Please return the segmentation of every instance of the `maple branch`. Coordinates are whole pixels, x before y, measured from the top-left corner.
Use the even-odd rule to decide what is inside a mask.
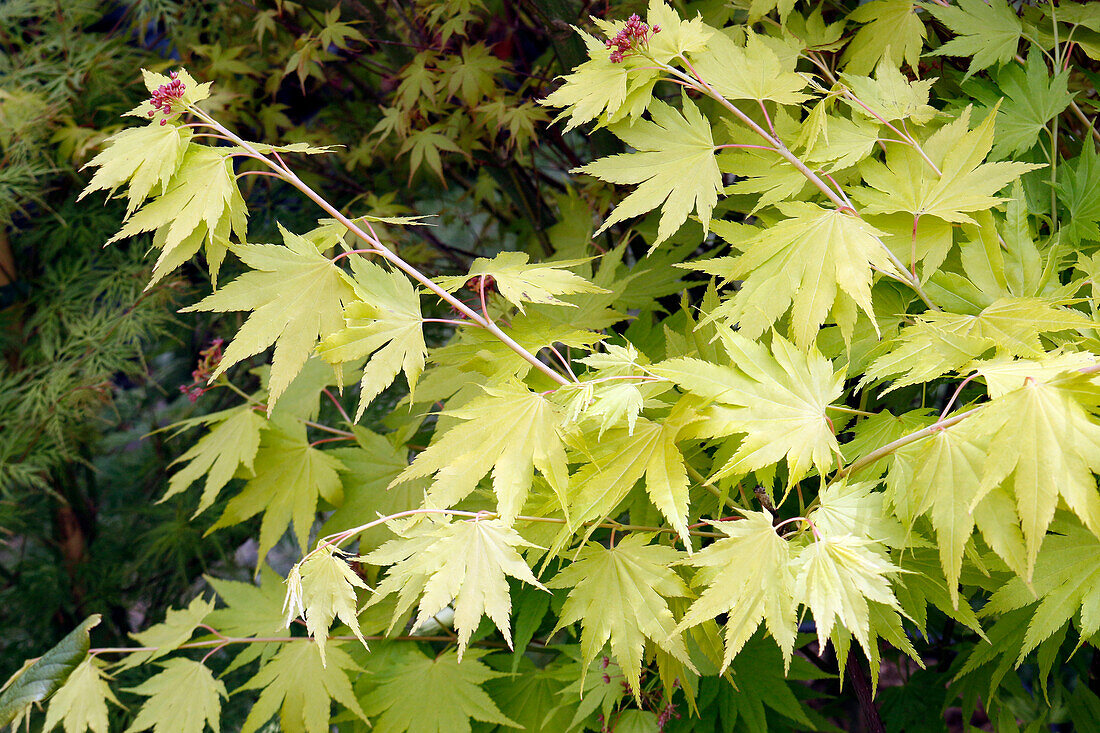
[[[385,516],[362,525],[319,539],[316,547],[302,558],[300,564],[319,551],[328,547],[336,547],[360,533],[393,520],[418,515],[443,515],[476,520],[485,520],[497,518],[499,514],[487,511],[473,512],[464,510],[424,508],[399,512]],[[674,528],[624,524],[611,520],[607,520],[597,523],[582,523],[582,526],[630,531],[678,534]],[[551,523],[562,525],[569,524],[564,518],[519,515],[514,519],[518,522]],[[725,536],[715,533],[690,531],[688,535],[713,538]]]
[[[907,445],[953,425],[980,410],[985,405],[981,405],[962,413],[957,414],[949,418],[939,420],[934,424],[906,435],[869,453],[865,456],[853,462],[846,467],[837,471],[833,478],[843,478],[852,474],[879,459]]]
[[[286,166],[281,165],[262,155],[249,143],[235,134],[212,117],[196,107],[190,106],[188,110],[204,122],[263,162],[288,183],[297,189],[350,231],[377,251],[377,254],[476,323],[487,330],[523,359],[560,385],[571,384],[568,380],[531,353],[492,322],[487,320],[456,297],[449,293],[364,230],[311,188]]]
[[[672,66],[664,65],[663,69],[692,84],[696,91],[703,93],[715,100],[771,145],[777,153],[801,173],[831,201],[839,211],[847,212],[858,218],[862,218],[844,194],[833,189],[788,148],[778,137],[772,135],[707,83],[684,56],[677,56],[683,61],[693,76],[688,75]],[[942,310],[931,301],[917,277],[910,275],[904,265],[888,246],[876,234],[875,238],[883,249],[892,263],[904,277],[890,273],[885,274],[912,288],[929,309],[938,311]]]
[[[223,637],[215,639],[189,642],[171,648],[170,650],[208,649],[213,647],[212,651],[203,658],[203,662],[213,653],[230,644],[307,642],[317,643],[313,636],[291,636],[257,637]],[[408,635],[393,636],[377,635],[365,635],[361,638],[367,641],[443,642],[450,642],[455,639],[450,636],[430,636]],[[88,654],[94,656],[101,654],[124,654],[161,651],[164,647],[141,646],[143,647],[101,647],[89,649]],[[491,648],[511,648],[506,642],[489,640],[469,641],[470,645],[479,645]],[[327,641],[350,642],[360,638],[350,635],[327,636]],[[527,646],[536,649],[544,649],[549,645],[532,639]]]

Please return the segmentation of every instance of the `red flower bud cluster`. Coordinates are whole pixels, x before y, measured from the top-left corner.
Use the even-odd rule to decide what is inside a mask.
[[[610,59],[611,63],[619,63],[623,61],[626,54],[639,46],[647,43],[650,32],[655,34],[660,32],[660,27],[656,25],[651,28],[639,18],[638,14],[633,14],[626,22],[625,26],[612,38],[605,42],[605,47],[611,50]]]
[[[167,116],[172,113],[172,105],[174,101],[181,99],[187,86],[178,78],[178,71],[170,72],[171,81],[159,87],[153,91],[150,102],[154,108],[147,113],[150,118],[154,117],[156,110]],[[160,124],[165,125],[167,120],[161,119]]]
[[[223,354],[222,348],[224,343],[223,339],[218,338],[213,340],[209,346],[200,352],[200,359],[196,368],[192,373],[192,384],[180,385],[179,390],[188,396],[189,400],[193,403],[210,388],[205,386],[211,375],[221,361]]]

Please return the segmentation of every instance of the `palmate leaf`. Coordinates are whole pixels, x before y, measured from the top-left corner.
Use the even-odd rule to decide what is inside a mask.
[[[837,536],[817,538],[798,552],[792,563],[795,574],[793,589],[794,598],[813,613],[820,648],[824,648],[833,633],[834,626],[838,623],[855,637],[869,656],[876,653],[871,644],[872,622],[872,603],[880,604],[896,612],[901,610],[890,586],[887,576],[901,571],[885,557],[878,542],[846,534]]]
[[[992,111],[978,127],[969,131],[970,107],[955,120],[936,131],[922,145],[925,152],[940,170],[939,176],[912,147],[899,145],[888,147],[884,163],[873,160],[865,161],[859,169],[868,187],[855,192],[866,214],[906,212],[914,216],[933,216],[948,222],[977,224],[971,214],[985,211],[1006,199],[993,195],[1025,172],[1043,166],[1017,162],[982,163],[993,145],[996,110]]]
[[[1079,625],[1082,639],[1089,639],[1100,631],[1100,540],[1079,524],[1069,519],[1059,519],[1051,527],[1056,533],[1047,536],[1037,558],[1031,584],[1017,576],[995,591],[982,611],[983,615],[1003,614],[1039,602],[1030,621],[1016,661],[1017,667],[1029,653],[1079,614]]]
[[[0,728],[13,724],[13,729],[17,728],[19,721],[26,720],[33,705],[41,702],[57,691],[87,656],[90,645],[89,630],[100,623],[101,615],[95,614],[90,616],[38,659],[29,661],[0,687]]]
[[[935,530],[940,558],[952,607],[959,608],[959,581],[965,548],[977,524],[987,544],[1017,572],[1024,571],[1024,549],[1019,527],[1019,519],[1011,505],[1005,506],[1006,495],[999,491],[989,494],[972,509],[972,504],[979,491],[987,444],[975,440],[961,428],[941,430],[901,448],[892,455],[887,484],[887,499],[902,523],[911,529],[918,516],[928,515]]]
[[[288,629],[291,621],[300,615],[305,620],[308,633],[316,639],[322,666],[326,666],[326,645],[329,627],[336,616],[349,627],[362,644],[366,645],[359,627],[355,588],[370,589],[367,585],[338,554],[332,545],[322,545],[293,567],[287,579],[287,590],[284,611],[286,615],[285,625]]]
[[[504,676],[477,660],[486,652],[482,650],[470,650],[463,661],[453,650],[444,652],[433,659],[422,652],[415,645],[396,643],[374,653],[367,659],[372,685],[363,700],[364,710],[371,716],[374,733],[471,733],[470,719],[515,729],[519,725],[503,714],[481,686],[484,682]]]
[[[145,631],[129,634],[139,645],[150,648],[152,651],[141,651],[130,653],[119,665],[119,669],[126,670],[165,656],[189,640],[198,626],[214,608],[212,603],[196,596],[186,608],[167,610],[164,622],[151,626]]]
[[[273,427],[264,433],[256,458],[256,472],[240,493],[229,501],[222,515],[209,531],[242,522],[262,512],[263,516],[259,540],[259,557],[261,561],[293,522],[300,547],[304,552],[315,516],[318,499],[323,498],[333,504],[339,504],[342,496],[339,473],[344,467],[336,458],[310,445],[304,423]]]
[[[600,125],[612,124],[628,116],[633,121],[637,121],[650,103],[653,87],[660,72],[656,70],[638,69],[637,57],[627,57],[623,63],[610,62],[609,52],[604,43],[580,29],[574,27],[585,45],[590,58],[564,77],[564,84],[539,102],[548,106],[564,108],[555,121],[568,118],[564,132],[596,119]]]
[[[202,733],[208,725],[216,733],[220,731],[221,698],[228,697],[224,683],[216,679],[208,668],[199,662],[183,658],[174,658],[161,663],[163,670],[136,687],[126,690],[149,698],[142,706],[136,718],[127,729],[125,733],[133,733],[150,729],[157,733]]]
[[[89,730],[95,733],[109,733],[108,702],[121,706],[107,682],[108,676],[103,670],[103,663],[93,657],[88,657],[71,673],[63,686],[50,697],[43,731],[51,731],[60,724],[66,733],[83,733]]]
[[[237,186],[230,157],[221,149],[190,143],[175,174],[168,183],[168,191],[148,203],[130,217],[119,231],[109,239],[108,243],[144,232],[156,230],[153,244],[162,250],[153,270],[150,286],[175,269],[205,246],[207,262],[214,282],[229,245],[230,231],[243,243],[246,235],[247,215],[244,201]]]
[[[725,98],[732,100],[774,101],[778,104],[799,104],[810,98],[802,92],[807,83],[805,77],[795,72],[793,63],[784,64],[770,46],[752,31],[747,31],[745,43],[739,44],[726,35],[718,33],[710,37],[705,50],[693,56],[693,64],[697,73]]]
[[[259,585],[204,576],[206,580],[226,605],[209,613],[205,621],[225,635],[232,637],[289,637],[289,632],[285,627],[285,614],[284,609],[285,591],[283,578],[275,573],[267,564],[261,564],[258,574]],[[225,672],[231,671],[258,658],[266,660],[279,644],[275,642],[268,644],[256,642],[245,645]]]
[[[671,237],[687,219],[693,208],[706,228],[722,187],[722,178],[714,154],[714,143],[710,124],[686,95],[682,97],[682,112],[656,99],[649,107],[651,119],[613,125],[610,129],[614,134],[639,152],[608,156],[576,169],[613,184],[641,184],[620,203],[596,233],[597,235],[616,223],[660,207],[662,211],[654,247]]]
[[[1072,245],[1078,245],[1082,240],[1100,241],[1100,229],[1097,225],[1100,220],[1100,158],[1094,146],[1084,145],[1080,155],[1060,166],[1057,172],[1057,181],[1058,201],[1068,212],[1068,221],[1063,222],[1059,233]]]
[[[254,733],[263,726],[278,712],[282,731],[289,733],[329,733],[331,700],[335,700],[362,720],[366,719],[352,688],[348,673],[361,671],[350,656],[337,645],[327,650],[327,666],[322,664],[320,656],[312,643],[284,643],[278,653],[260,669],[258,673],[236,691],[262,690],[242,726],[241,733]]]
[[[127,213],[128,217],[152,193],[163,194],[167,189],[169,182],[178,169],[193,135],[191,129],[175,125],[150,124],[145,126],[125,129],[107,139],[107,147],[81,168],[98,167],[97,171],[78,197],[78,201],[95,190],[109,190],[112,195],[122,185],[128,183],[127,200]]]
[[[1058,302],[1036,297],[1001,297],[974,315],[968,315],[944,312],[927,312],[916,319],[915,324],[902,329],[895,340],[893,349],[877,358],[865,371],[861,384],[865,385],[882,378],[899,377],[884,393],[898,388],[931,380],[967,365],[973,359],[992,349],[1007,355],[1036,357],[1044,353],[1039,334],[1092,328],[1096,325],[1082,313],[1061,306]]]
[[[937,110],[928,104],[930,89],[935,79],[909,81],[896,66],[883,59],[876,68],[874,78],[847,73],[841,75],[841,83],[849,89],[859,102],[843,98],[855,114],[865,118],[890,122],[901,120],[911,120],[917,124],[926,124],[937,114]]]
[[[388,271],[359,257],[351,257],[354,278],[352,283],[357,299],[350,302],[344,312],[344,328],[330,335],[322,341],[316,352],[328,363],[338,364],[370,356],[363,370],[359,403],[355,418],[357,423],[373,399],[391,384],[399,371],[403,371],[412,394],[425,365],[426,351],[423,334],[419,294],[407,277],[397,271]]]
[[[842,393],[843,373],[834,373],[831,363],[814,349],[805,354],[781,337],[773,334],[771,350],[729,329],[720,329],[718,333],[733,365],[723,366],[692,358],[678,358],[659,363],[649,370],[671,380],[688,393],[719,404],[706,423],[701,423],[696,431],[713,437],[741,433],[747,434],[737,451],[714,476],[741,475],[771,465],[786,457],[790,484],[797,482],[815,466],[822,475],[831,468],[839,449],[824,409]]]
[[[485,394],[448,413],[464,422],[448,430],[425,450],[394,480],[392,486],[412,479],[435,475],[426,497],[430,504],[449,507],[466,497],[486,474],[492,471],[493,488],[498,500],[497,512],[507,524],[512,522],[526,501],[536,467],[559,494],[565,490],[567,480],[566,457],[559,430],[560,417],[552,403],[515,381],[496,387],[484,387]]]
[[[626,498],[634,484],[644,477],[647,496],[689,547],[687,522],[689,490],[688,475],[683,456],[676,444],[684,428],[700,418],[687,406],[681,406],[660,422],[639,418],[632,433],[622,429],[610,430],[585,447],[588,460],[571,478],[568,501],[564,503],[569,521],[555,541],[553,551],[557,551],[583,523],[605,518]]]
[[[198,303],[182,310],[216,312],[253,311],[227,348],[211,379],[217,378],[236,363],[275,344],[269,384],[268,414],[316,346],[318,340],[340,329],[343,324],[343,306],[354,299],[354,293],[346,275],[330,260],[321,255],[314,244],[280,226],[285,245],[245,244],[234,246],[234,252],[252,269]]]
[[[558,620],[557,630],[579,621],[582,625],[581,648],[585,670],[608,642],[635,695],[640,695],[639,679],[646,639],[658,645],[694,671],[684,640],[665,598],[688,596],[687,588],[671,566],[682,555],[671,547],[647,544],[650,538],[641,534],[633,534],[623,538],[611,549],[594,542],[587,543],[572,562],[547,584],[552,588],[571,588]]]
[[[1026,580],[1030,579],[1039,550],[1060,498],[1089,530],[1100,536],[1100,496],[1097,492],[1094,473],[1100,471],[1100,427],[1079,399],[1096,404],[1096,388],[1084,374],[1049,382],[1030,379],[1018,389],[993,399],[972,418],[967,428],[989,437],[989,446],[976,502],[997,486],[1002,486],[1014,500],[1020,518],[1026,550]]]
[[[682,562],[698,568],[691,585],[705,588],[677,626],[677,631],[696,625],[726,613],[724,671],[763,621],[783,652],[786,666],[790,666],[797,629],[796,608],[793,592],[794,577],[790,562],[790,544],[776,533],[770,516],[762,512],[744,512],[745,519],[710,523],[726,535]]]
[[[214,503],[221,491],[241,466],[252,473],[254,459],[259,448],[261,431],[267,427],[267,421],[254,410],[252,405],[246,404],[220,415],[213,428],[172,464],[187,461],[186,465],[172,476],[167,489],[158,503],[184,491],[201,476],[206,475],[202,496],[195,512],[196,516]]]
[[[660,33],[651,34],[647,42],[649,55],[660,63],[669,63],[679,55],[697,53],[703,50],[708,42],[716,35],[713,29],[705,24],[701,15],[697,14],[693,19],[683,20],[672,6],[664,0],[649,0],[647,11],[647,23],[651,26],[660,26]]]
[[[999,90],[1005,98],[1000,107],[996,125],[996,139],[992,152],[994,157],[1001,158],[1026,152],[1037,143],[1048,122],[1062,112],[1073,99],[1074,95],[1068,91],[1069,69],[1055,75],[1050,74],[1038,48],[1032,45],[1024,68],[1014,64],[1006,66],[997,77]]]
[[[436,282],[450,292],[457,290],[472,279],[479,277],[491,277],[500,295],[518,308],[521,312],[525,312],[524,303],[566,306],[576,308],[575,304],[560,300],[555,296],[582,293],[607,293],[611,291],[595,285],[565,268],[585,263],[588,259],[561,260],[542,263],[528,263],[529,256],[522,252],[502,252],[491,259],[479,258],[474,260],[467,276],[450,276],[437,278]]]
[[[328,536],[360,525],[374,518],[417,508],[421,503],[426,482],[422,480],[404,482],[391,489],[386,488],[408,465],[407,451],[403,445],[395,446],[389,439],[358,426],[352,428],[356,438],[356,447],[334,449],[328,452],[346,467],[341,474],[343,502],[328,518],[319,532],[319,536]],[[379,546],[393,535],[386,526],[380,525],[357,534],[359,552],[364,553]]]
[[[1023,27],[1013,7],[1004,0],[959,0],[958,6],[943,6],[933,3],[922,4],[922,7],[947,26],[957,36],[935,50],[931,55],[950,56],[972,56],[966,75],[967,77],[996,63],[1009,63],[1016,53],[1019,42],[1023,34]]]
[[[396,623],[422,593],[414,628],[428,621],[453,602],[455,627],[458,632],[458,655],[460,660],[483,614],[490,618],[511,646],[510,622],[511,604],[506,575],[545,590],[516,549],[534,546],[499,519],[416,525],[362,559],[366,562],[391,567],[369,601],[368,606],[378,602],[391,593],[398,592],[398,600],[392,620]]]
[[[765,333],[780,316],[791,309],[791,330],[795,342],[804,350],[812,344],[829,313],[858,306],[874,320],[871,293],[873,270],[894,271],[887,252],[879,238],[882,234],[858,218],[834,209],[825,209],[812,204],[791,202],[777,206],[788,218],[764,230],[743,244],[744,254],[738,257],[691,263],[687,266],[733,281],[743,281],[738,291],[710,314],[711,319],[723,319],[738,326],[741,333],[752,340]]]
[[[883,61],[897,69],[904,63],[916,71],[927,29],[916,11],[918,6],[911,0],[872,0],[856,8],[847,16],[848,20],[864,24],[849,43],[842,60],[848,73],[857,74],[868,74]]]

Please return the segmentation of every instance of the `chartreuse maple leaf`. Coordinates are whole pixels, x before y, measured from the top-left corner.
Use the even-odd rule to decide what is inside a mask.
[[[66,733],[82,733],[89,730],[95,733],[109,733],[108,714],[108,701],[121,707],[107,681],[110,677],[103,670],[103,663],[96,658],[89,656],[74,669],[60,689],[49,698],[49,706],[42,730],[49,732],[60,724]]]
[[[668,417],[658,422],[639,417],[632,434],[622,428],[609,431],[591,441],[585,451],[589,459],[572,477],[566,506],[569,522],[555,541],[555,549],[568,540],[581,524],[607,517],[629,493],[634,484],[644,477],[646,493],[651,501],[685,542],[689,544],[687,521],[689,490],[689,480],[683,456],[676,444],[684,428],[699,419],[685,401],[677,406]]]
[[[1097,225],[1100,220],[1100,157],[1094,147],[1084,145],[1080,155],[1059,166],[1057,173],[1058,202],[1067,211],[1068,219],[1063,221],[1059,233],[1070,245],[1077,245],[1083,240],[1100,241],[1100,229]]]
[[[426,351],[423,334],[419,294],[407,277],[397,271],[388,271],[359,257],[351,257],[351,263],[354,276],[352,283],[357,299],[349,302],[344,312],[344,328],[330,335],[322,341],[316,352],[328,363],[338,364],[370,356],[363,370],[359,403],[355,418],[357,423],[373,399],[391,384],[400,370],[404,372],[411,394],[425,365]]]
[[[269,383],[268,414],[313,351],[319,340],[339,330],[343,324],[343,306],[354,299],[354,292],[345,274],[306,239],[279,226],[286,246],[262,244],[242,244],[233,246],[234,252],[251,270],[183,311],[229,312],[234,311],[252,311],[226,350],[211,379],[217,378],[233,365],[275,344]]]
[[[143,647],[148,647],[151,651],[139,651],[129,654],[119,665],[119,669],[126,670],[164,656],[189,640],[198,626],[214,608],[212,603],[196,596],[185,609],[169,609],[163,622],[150,627],[144,631],[130,634],[131,638]]]
[[[204,576],[206,580],[226,605],[211,612],[206,618],[207,622],[226,636],[239,638],[248,637],[288,637],[290,632],[285,628],[285,614],[284,609],[285,591],[283,579],[266,564],[261,564],[258,574],[259,585]],[[264,643],[247,643],[231,663],[227,672],[259,658],[266,660],[273,652],[278,642]]]
[[[1015,9],[1004,0],[959,0],[958,6],[942,6],[932,3],[921,6],[957,35],[930,54],[942,56],[972,56],[966,77],[997,63],[1004,64],[1012,61],[1024,31]]]
[[[587,258],[536,263],[528,263],[529,256],[522,252],[503,252],[490,259],[477,257],[472,264],[468,275],[437,278],[437,282],[448,291],[454,292],[471,280],[475,280],[474,289],[478,287],[476,277],[492,278],[494,286],[503,297],[524,313],[524,303],[566,306],[576,308],[575,304],[563,301],[554,296],[582,293],[606,293],[610,292],[565,269],[587,262]]]
[[[566,458],[559,430],[560,417],[552,403],[513,380],[500,386],[484,387],[485,394],[446,414],[464,421],[448,430],[435,440],[394,481],[392,486],[412,479],[435,475],[426,497],[429,503],[448,507],[460,501],[473,491],[483,476],[492,471],[493,488],[498,500],[497,512],[507,524],[513,521],[525,502],[536,467],[560,496],[564,492],[567,481]]]
[[[262,727],[278,712],[282,730],[288,733],[329,733],[330,707],[333,699],[364,721],[366,717],[354,693],[347,673],[361,670],[348,654],[337,645],[327,651],[327,666],[323,664],[314,643],[286,643],[273,658],[264,665],[255,676],[234,692],[260,689],[259,697],[242,725],[241,733],[254,733]]]
[[[193,482],[205,475],[203,491],[195,516],[213,504],[221,490],[242,466],[251,474],[253,467],[253,461],[259,448],[261,431],[267,427],[267,421],[254,410],[251,405],[246,404],[213,416],[213,428],[171,464],[187,461],[186,465],[172,476],[167,489],[159,501],[163,501],[186,490]]]
[[[996,109],[992,110],[978,127],[969,131],[970,111],[969,106],[954,120],[933,133],[922,145],[924,152],[939,170],[939,174],[909,145],[889,146],[884,162],[865,160],[859,171],[868,187],[855,191],[865,214],[906,212],[914,216],[934,216],[947,222],[978,224],[971,215],[986,211],[1006,199],[993,195],[1024,173],[1043,166],[1028,163],[1014,162],[983,163],[993,144]]]
[[[720,407],[700,429],[715,437],[737,433],[747,434],[736,452],[715,476],[742,475],[773,464],[786,456],[790,483],[797,482],[815,466],[822,475],[831,469],[839,448],[825,413],[826,407],[842,393],[844,373],[833,371],[832,364],[815,349],[803,353],[779,335],[772,335],[771,349],[727,328],[718,331],[732,365],[724,366],[688,357],[667,360],[649,368],[653,373],[671,380],[687,393],[718,403]]]
[[[326,665],[325,653],[329,627],[336,617],[345,623],[360,641],[366,646],[359,624],[355,588],[370,589],[367,585],[338,554],[332,545],[322,545],[293,567],[287,579],[287,590],[284,608],[286,614],[285,625],[288,629],[291,621],[300,616],[305,620],[308,633],[316,639],[322,665]]]
[[[677,626],[677,632],[725,613],[728,617],[725,626],[726,647],[723,662],[723,672],[763,621],[783,653],[785,664],[789,667],[793,653],[797,628],[796,607],[793,593],[794,577],[791,567],[790,544],[776,533],[769,514],[749,511],[740,521],[710,522],[714,527],[727,535],[681,562],[699,568],[692,580],[692,586],[705,588]]]
[[[792,562],[794,574],[793,597],[809,609],[813,615],[820,647],[824,648],[838,623],[855,637],[869,656],[874,653],[871,642],[872,614],[871,603],[880,604],[896,612],[901,612],[887,576],[901,571],[891,563],[877,542],[849,534],[816,538],[797,553]]]
[[[649,108],[651,119],[613,125],[609,128],[617,137],[639,152],[611,155],[575,169],[613,184],[641,184],[619,204],[596,233],[597,235],[616,223],[661,207],[662,211],[653,248],[671,237],[687,219],[693,208],[705,228],[722,187],[722,177],[716,161],[712,131],[708,121],[686,95],[682,95],[682,111],[654,99]]]
[[[958,584],[965,550],[977,523],[988,545],[1003,558],[1010,567],[1019,572],[1024,571],[1024,551],[1015,511],[1010,506],[1006,515],[1002,493],[988,495],[976,506],[971,506],[980,489],[982,470],[988,447],[986,443],[975,440],[960,426],[939,431],[901,448],[892,455],[888,477],[886,496],[895,513],[905,526],[911,529],[918,516],[928,515],[936,534],[940,561],[943,569],[952,606],[959,608]]]
[[[363,699],[364,710],[372,719],[372,730],[378,733],[471,733],[470,719],[515,729],[519,725],[505,716],[481,686],[485,682],[504,676],[477,660],[485,650],[470,650],[463,661],[452,649],[433,658],[426,655],[415,645],[394,643],[368,657],[368,668],[372,685]]]
[[[983,615],[1003,614],[1038,602],[1031,619],[1016,661],[1017,667],[1028,654],[1072,619],[1077,618],[1082,639],[1090,639],[1100,631],[1100,539],[1070,518],[1055,519],[1051,527],[1055,532],[1046,537],[1037,558],[1030,584],[1020,577],[1014,577],[995,591],[982,611]]]
[[[439,65],[446,78],[448,95],[457,95],[468,107],[474,108],[483,97],[491,96],[496,86],[495,75],[504,69],[504,62],[498,58],[481,42],[471,45],[463,44],[460,58],[455,55],[448,55]]]
[[[1057,116],[1072,102],[1074,95],[1068,91],[1069,69],[1051,76],[1039,49],[1032,45],[1026,63],[1022,68],[1017,64],[1009,64],[997,75],[997,84],[1004,99],[1000,107],[996,125],[996,140],[992,152],[995,157],[1001,158],[1026,152],[1037,143],[1048,122]]]
[[[629,116],[632,121],[637,121],[650,103],[653,87],[660,74],[659,70],[636,68],[652,62],[640,57],[630,55],[621,63],[611,63],[608,50],[602,41],[575,27],[584,44],[590,59],[574,69],[572,73],[564,76],[564,84],[539,102],[544,105],[564,108],[554,121],[568,118],[565,127],[566,132],[593,120],[598,120],[600,125],[611,124]]]
[[[186,69],[180,68],[177,72],[179,80],[183,85],[184,90],[180,101],[181,105],[193,105],[210,97],[211,82],[198,83],[189,73]],[[164,116],[160,111],[153,107],[151,100],[147,99],[138,106],[128,112],[123,116],[134,116],[147,120],[150,125],[159,125]],[[168,76],[158,73],[149,71],[141,68],[144,84],[148,92],[152,93],[161,86],[171,83],[172,79]],[[175,106],[171,117],[175,117],[178,113]],[[148,111],[154,111],[154,117],[148,117]]]
[[[328,518],[319,532],[319,536],[328,536],[364,524],[364,518],[390,515],[420,506],[426,484],[425,480],[405,482],[387,491],[387,487],[408,465],[407,449],[401,444],[395,446],[392,440],[358,426],[352,426],[357,441],[355,447],[341,448],[330,451],[331,455],[341,461],[346,469],[341,475],[343,502]],[[386,526],[380,525],[357,534],[359,552],[364,553],[379,546],[393,535]]]
[[[292,523],[301,548],[305,550],[315,515],[318,498],[322,497],[333,504],[339,504],[342,496],[339,473],[344,467],[336,458],[310,445],[304,423],[271,427],[264,433],[255,459],[256,471],[242,491],[228,502],[222,515],[209,531],[242,522],[263,512],[259,541],[259,557],[263,559]]]
[[[848,20],[864,24],[848,44],[842,61],[847,72],[853,74],[868,74],[883,61],[898,69],[904,61],[911,69],[916,70],[926,34],[925,26],[917,12],[919,5],[911,0],[872,0],[859,6],[847,16]]]
[[[806,78],[794,71],[793,57],[786,65],[762,38],[749,30],[742,45],[723,33],[716,33],[709,39],[705,50],[693,57],[693,64],[697,73],[718,93],[730,100],[774,101],[778,104],[799,104],[810,98],[802,92],[806,85]]]
[[[906,547],[910,540],[899,521],[888,511],[884,509],[884,493],[872,490],[878,485],[876,481],[854,482],[839,480],[824,487],[818,492],[817,505],[809,514],[809,518],[822,535],[852,534],[879,542],[887,547],[897,548]]]
[[[826,209],[813,204],[789,202],[777,206],[788,218],[766,229],[740,245],[744,253],[737,257],[690,263],[688,267],[731,280],[743,281],[737,292],[711,313],[710,319],[721,318],[738,325],[741,333],[753,340],[766,332],[786,311],[791,310],[791,330],[794,341],[802,348],[809,348],[832,311],[835,320],[841,310],[851,313],[856,305],[874,320],[871,292],[873,270],[894,271],[887,251],[879,238],[882,233],[855,217],[835,209]]]
[[[108,243],[144,232],[156,230],[152,244],[162,251],[154,266],[150,286],[193,256],[204,246],[211,277],[215,281],[229,243],[230,231],[241,241],[245,240],[247,225],[247,211],[234,176],[231,159],[221,149],[195,144],[189,144],[175,173],[167,184],[167,192],[149,202],[132,215]]]
[[[925,124],[938,114],[937,110],[928,104],[930,89],[936,78],[909,81],[896,66],[883,59],[876,68],[874,78],[848,73],[840,75],[841,83],[851,91],[859,102],[843,97],[855,114],[865,118],[889,122],[901,120],[910,120],[919,125]]]
[[[209,668],[199,662],[184,658],[174,658],[161,663],[163,670],[136,687],[126,690],[149,698],[142,706],[136,718],[127,729],[125,733],[132,733],[151,729],[156,733],[202,733],[208,725],[216,733],[220,731],[221,699],[228,696],[223,682],[214,678]]]
[[[511,604],[506,575],[545,590],[516,549],[533,546],[500,519],[418,524],[362,558],[366,562],[391,567],[366,605],[373,605],[391,593],[398,592],[398,599],[393,618],[395,624],[422,593],[414,628],[418,627],[453,603],[455,628],[458,632],[459,660],[483,614],[490,618],[511,646],[510,622]]]
[[[123,184],[128,184],[127,217],[152,193],[163,194],[180,165],[192,137],[191,129],[175,125],[150,124],[142,127],[127,128],[107,139],[105,149],[80,168],[98,167],[97,171],[78,197],[78,201],[95,190],[109,190],[111,195]]]
[[[1100,497],[1097,493],[1094,473],[1100,472],[1100,427],[1079,399],[1083,397],[1090,406],[1097,401],[1096,386],[1090,383],[1087,375],[1077,375],[1050,382],[1028,380],[1018,389],[993,399],[969,420],[974,422],[967,428],[989,436],[989,445],[983,468],[981,486],[972,504],[1000,485],[1013,497],[1020,519],[1026,550],[1025,580],[1030,580],[1039,549],[1061,499],[1089,530],[1100,536]]]
[[[669,63],[678,55],[699,53],[704,50],[710,40],[719,34],[703,22],[702,16],[698,14],[693,19],[683,20],[674,8],[663,0],[650,0],[647,9],[647,22],[650,27],[657,26],[661,29],[659,33],[650,33],[646,43],[646,55],[660,63]],[[621,22],[614,26],[615,33],[625,23]]]
[[[646,639],[652,641],[693,670],[684,641],[666,598],[688,596],[687,588],[671,566],[681,554],[672,547],[648,544],[650,538],[642,534],[631,534],[609,548],[594,542],[587,543],[572,562],[547,584],[553,588],[571,588],[560,615],[556,630],[580,621],[582,626],[581,649],[585,670],[609,641],[614,655],[636,696],[640,695],[639,677]]]
[[[658,390],[668,389],[668,384],[653,385],[650,376],[645,374],[644,365],[649,362],[631,343],[625,346],[607,345],[605,353],[596,353],[578,360],[595,370],[586,374],[584,379],[577,388],[564,388],[557,391],[568,400],[569,420],[575,423],[583,417],[593,420],[599,419],[599,438],[608,429],[626,423],[628,435],[632,435],[646,398]]]
[[[1063,307],[1047,298],[1031,297],[1000,297],[974,315],[943,312],[927,312],[916,318],[913,325],[903,328],[895,339],[893,348],[880,356],[867,368],[862,379],[862,384],[868,384],[878,379],[900,376],[888,390],[928,381],[969,364],[973,359],[992,349],[1007,355],[1036,357],[1044,353],[1039,334],[1092,328],[1096,325],[1082,313]]]

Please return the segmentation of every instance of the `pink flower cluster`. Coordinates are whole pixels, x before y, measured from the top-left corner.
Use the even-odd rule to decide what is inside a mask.
[[[660,27],[656,25],[651,28],[641,20],[637,14],[633,14],[626,22],[625,26],[612,38],[606,41],[605,46],[611,51],[610,58],[611,63],[619,63],[623,61],[626,54],[633,50],[639,44],[646,44],[651,31],[655,34],[660,32]]]
[[[157,110],[166,116],[171,114],[173,102],[181,99],[186,88],[185,84],[178,78],[178,71],[170,72],[171,81],[159,87],[153,91],[150,101],[155,110],[148,111],[148,117],[153,118]],[[167,120],[163,119],[159,123],[164,126]]]
[[[195,370],[192,371],[192,384],[180,385],[179,389],[182,393],[187,395],[189,400],[193,403],[210,388],[206,386],[211,374],[221,361],[223,354],[222,349],[224,342],[221,338],[215,338],[207,348],[200,351],[200,360]]]

